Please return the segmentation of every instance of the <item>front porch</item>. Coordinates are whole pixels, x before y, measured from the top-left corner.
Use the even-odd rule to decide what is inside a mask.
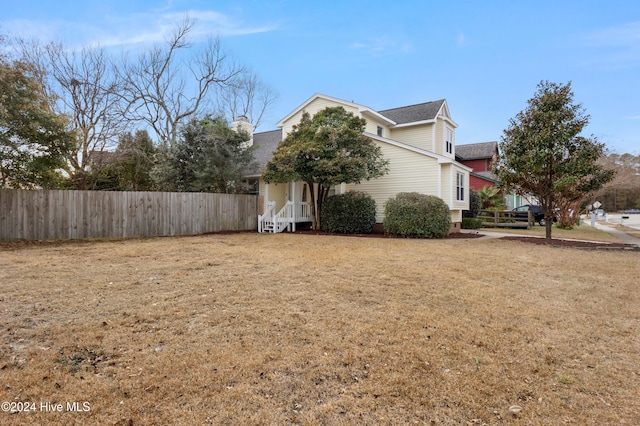
[[[308,202],[299,202],[287,201],[277,214],[275,213],[276,205],[276,201],[268,201],[266,210],[264,214],[258,216],[258,233],[277,233],[286,231],[291,232],[296,232],[296,223],[302,223],[311,222],[311,204]]]
[[[297,224],[311,222],[311,203],[307,201],[310,195],[308,191],[307,185],[302,182],[291,182],[287,184],[276,184],[272,185],[261,182],[260,191],[264,198],[264,213],[258,216],[258,233],[277,233],[286,231],[295,232]]]

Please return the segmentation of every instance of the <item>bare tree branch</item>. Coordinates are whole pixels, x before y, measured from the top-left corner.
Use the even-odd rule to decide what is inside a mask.
[[[76,149],[68,159],[67,172],[78,188],[85,189],[92,185],[88,177],[96,157],[101,153],[116,147],[119,135],[127,129],[127,122],[120,112],[119,104],[121,99],[122,84],[117,75],[113,70],[111,61],[105,50],[99,47],[93,48],[86,47],[78,51],[68,50],[63,44],[52,42],[44,46],[36,42],[21,41],[22,57],[38,70],[39,80],[51,103],[52,110],[68,118],[70,129],[76,133]]]
[[[231,85],[236,77],[245,70],[239,66],[223,51],[219,38],[209,39],[202,50],[191,54],[188,36],[193,28],[193,22],[188,18],[178,24],[165,46],[157,46],[140,54],[135,62],[126,59],[120,75],[127,82],[123,95],[126,102],[125,115],[129,120],[143,122],[149,125],[163,144],[174,145],[177,138],[179,125],[201,111],[213,89]]]
[[[255,129],[260,125],[265,112],[275,101],[277,97],[272,88],[266,84],[260,81],[256,74],[250,71],[246,71],[238,76],[234,84],[224,87],[220,92],[218,98],[218,109],[232,121],[241,115],[247,117]]]

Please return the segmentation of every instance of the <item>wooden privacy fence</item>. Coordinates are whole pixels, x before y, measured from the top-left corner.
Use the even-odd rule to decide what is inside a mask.
[[[193,235],[211,232],[249,230],[257,229],[258,197],[254,195],[199,193],[81,191],[0,189],[0,240],[39,240],[97,238],[120,238],[127,237]]]

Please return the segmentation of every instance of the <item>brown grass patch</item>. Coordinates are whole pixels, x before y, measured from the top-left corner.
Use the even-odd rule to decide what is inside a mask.
[[[35,246],[0,252],[0,401],[35,402],[36,412],[0,413],[1,425],[33,424],[412,424],[634,424],[640,416],[640,292],[640,259],[635,252],[592,252],[498,240],[406,240],[295,235],[242,234]],[[88,401],[89,412],[46,412],[40,405]]]
[[[562,229],[558,228],[554,225],[552,232],[552,237],[559,239],[572,239],[592,241],[611,242],[621,242],[617,237],[606,232],[592,227],[587,223],[570,230]],[[544,237],[546,231],[545,227],[536,225],[529,229],[490,228],[482,228],[477,231],[488,234],[492,232],[496,232],[521,235]]]

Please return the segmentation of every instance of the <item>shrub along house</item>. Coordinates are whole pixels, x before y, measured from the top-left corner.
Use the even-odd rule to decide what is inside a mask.
[[[310,222],[309,190],[304,182],[290,182],[286,184],[266,184],[261,177],[264,168],[281,140],[292,130],[292,126],[300,122],[303,112],[308,112],[311,116],[327,107],[341,106],[358,117],[366,119],[365,135],[379,145],[385,158],[389,161],[389,173],[382,177],[357,184],[342,184],[335,187],[332,192],[338,194],[353,190],[367,192],[376,201],[377,209],[376,222],[382,223],[384,216],[384,203],[399,192],[415,192],[436,196],[443,199],[449,207],[452,220],[452,232],[459,231],[463,210],[468,209],[469,168],[455,160],[455,130],[457,125],[452,119],[445,99],[380,111],[375,111],[365,106],[319,94],[310,98],[277,123],[278,130],[253,134],[254,152],[258,166],[246,177],[254,184],[261,199],[262,213],[259,218],[258,231],[263,232],[280,232],[286,229],[295,230],[296,223]]]

